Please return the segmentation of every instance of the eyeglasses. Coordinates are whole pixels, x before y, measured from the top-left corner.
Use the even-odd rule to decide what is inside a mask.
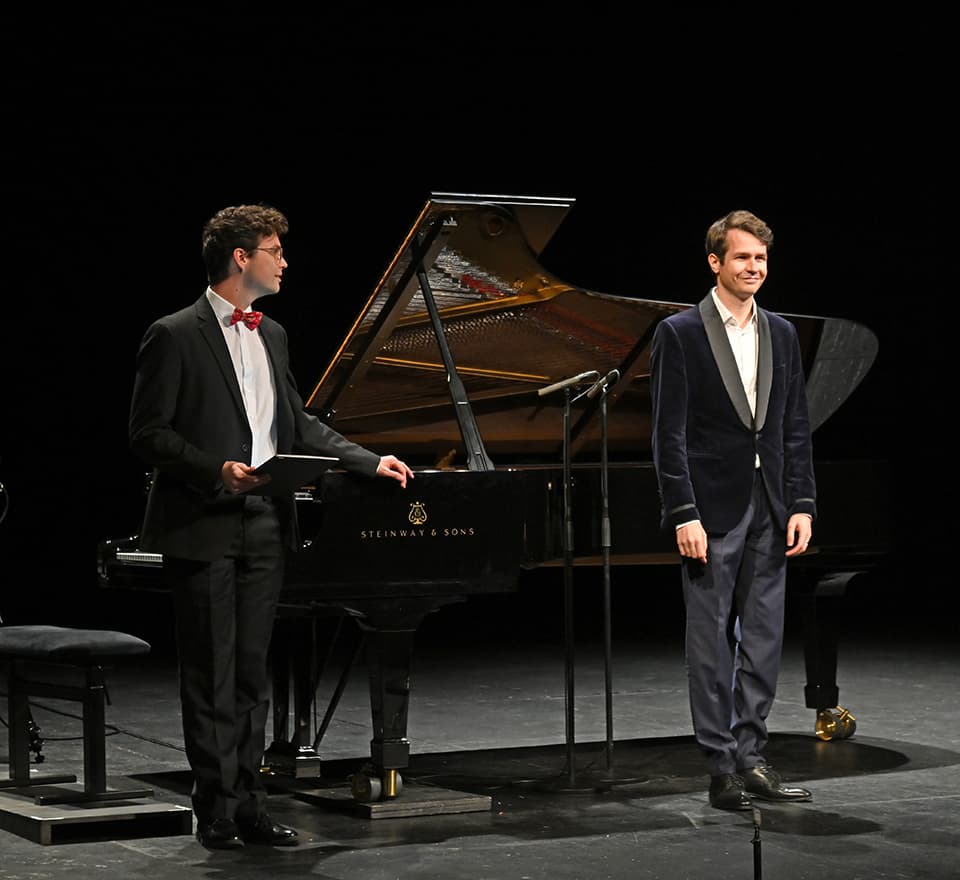
[[[279,264],[283,259],[284,255],[282,246],[273,246],[275,247],[266,248],[256,247],[248,251],[249,254],[255,251],[262,251],[270,254]]]

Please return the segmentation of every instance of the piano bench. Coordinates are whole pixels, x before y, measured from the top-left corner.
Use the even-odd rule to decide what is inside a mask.
[[[32,795],[36,804],[96,802],[153,796],[150,789],[117,791],[107,789],[105,750],[105,704],[109,702],[103,668],[107,661],[147,654],[152,649],[149,643],[135,636],[116,631],[79,629],[45,625],[0,625],[0,669],[5,668],[8,716],[9,779],[0,779],[0,791],[77,782],[76,775],[35,775],[30,770],[31,740],[35,731],[28,698],[34,696],[74,701],[82,704],[83,789],[36,790]],[[40,761],[39,746],[34,746]]]

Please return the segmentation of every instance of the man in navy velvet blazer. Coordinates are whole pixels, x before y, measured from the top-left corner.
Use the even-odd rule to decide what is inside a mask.
[[[652,443],[665,527],[674,530],[680,555],[686,618],[685,650],[693,728],[710,773],[709,802],[718,809],[751,809],[751,795],[770,800],[810,800],[809,790],[785,785],[763,756],[768,740],[766,721],[775,697],[782,643],[787,558],[805,552],[812,535],[816,493],[803,367],[796,329],[790,321],[758,307],[754,297],[765,280],[773,233],[763,221],[747,211],[735,211],[711,224],[706,237],[707,260],[717,284],[698,305],[667,318],[656,329],[651,351]]]
[[[414,474],[393,455],[382,456],[352,442],[305,412],[290,368],[286,333],[281,325],[249,307],[260,297],[277,294],[287,264],[279,237],[288,231],[285,215],[266,205],[240,205],[219,210],[204,226],[202,251],[210,285],[192,305],[155,321],[146,331],[139,350],[129,423],[131,449],[155,470],[139,541],[144,549],[163,553],[164,576],[174,596],[184,742],[194,781],[192,799],[201,844],[212,849],[237,849],[247,844],[296,845],[297,832],[275,822],[267,811],[261,771],[269,699],[268,652],[287,553],[298,545],[294,493],[270,497],[255,468],[276,453],[301,453],[337,457],[342,468],[365,475],[393,478],[403,487]]]

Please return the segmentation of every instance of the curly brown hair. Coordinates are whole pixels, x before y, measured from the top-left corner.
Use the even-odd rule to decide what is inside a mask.
[[[255,248],[265,239],[274,234],[281,238],[288,230],[288,221],[280,211],[267,204],[229,206],[221,209],[204,224],[202,236],[202,255],[206,267],[208,282],[212,285],[224,280],[229,275],[233,251],[238,247],[248,251]]]

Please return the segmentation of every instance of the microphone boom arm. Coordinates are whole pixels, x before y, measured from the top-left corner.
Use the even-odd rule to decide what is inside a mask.
[[[581,383],[586,381],[595,379],[599,377],[600,373],[595,370],[590,370],[544,387],[538,390],[538,395],[543,396]]]

